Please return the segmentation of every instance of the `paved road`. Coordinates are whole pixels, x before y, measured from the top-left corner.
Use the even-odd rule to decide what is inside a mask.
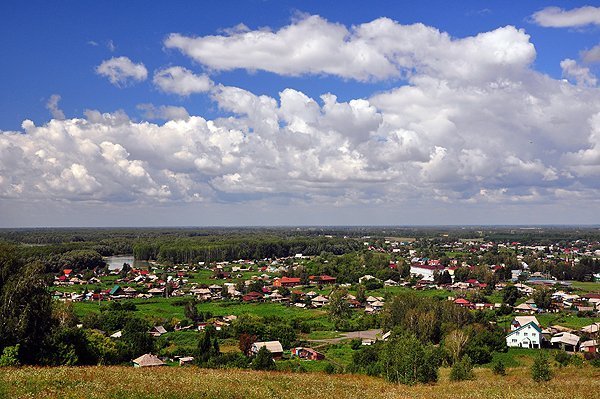
[[[378,335],[381,336],[383,331],[380,329],[371,329],[373,330],[357,331],[342,333],[342,337],[327,339],[319,339],[307,340],[311,342],[322,343],[338,343],[346,339],[352,339],[356,338],[363,339],[369,339],[374,340]]]

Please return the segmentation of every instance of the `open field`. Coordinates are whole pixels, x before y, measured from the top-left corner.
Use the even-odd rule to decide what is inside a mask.
[[[131,367],[77,367],[0,369],[0,397],[17,399],[28,398],[56,399],[61,398],[138,398],[176,399],[181,398],[210,398],[253,399],[294,397],[345,398],[364,398],[367,393],[370,399],[389,398],[507,398],[591,398],[594,392],[600,392],[600,369],[590,367],[576,368],[571,366],[561,369],[555,369],[556,377],[547,383],[534,383],[527,368],[509,369],[506,377],[497,377],[488,369],[475,369],[476,379],[472,381],[448,382],[448,370],[442,370],[439,383],[429,385],[406,386],[390,384],[381,379],[359,375],[329,375],[322,373],[306,373],[260,372],[236,370],[221,370],[201,369],[193,367],[183,368],[136,369]]]
[[[571,281],[572,286],[578,293],[599,292],[600,294],[600,282],[589,282]]]
[[[285,318],[297,318],[315,320],[319,321],[328,326],[330,323],[326,315],[326,311],[317,309],[302,309],[291,306],[286,306],[276,303],[242,303],[234,301],[221,301],[217,302],[206,302],[198,305],[198,310],[202,312],[211,312],[213,315],[218,316],[249,314],[254,314],[262,317],[271,316],[277,316]],[[136,313],[141,316],[146,316],[150,318],[158,317],[166,319],[175,318],[184,319],[184,307],[172,305],[177,300],[182,298],[153,298],[151,299],[135,299],[131,300],[137,307]],[[92,311],[99,311],[100,304],[106,304],[106,302],[78,302],[73,305],[77,316],[82,316]]]

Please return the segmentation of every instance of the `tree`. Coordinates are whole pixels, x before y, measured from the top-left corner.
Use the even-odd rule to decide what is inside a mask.
[[[406,334],[398,335],[394,333],[385,344],[381,352],[381,365],[382,373],[387,381],[412,385],[418,382],[425,383],[437,381],[439,362],[431,345],[425,345],[412,334]]]
[[[461,357],[469,339],[469,334],[462,330],[458,329],[449,333],[444,340],[444,347],[448,353],[451,359],[452,363],[456,363]]]
[[[249,355],[252,344],[258,340],[257,336],[244,333],[242,333],[239,337],[239,348],[242,352],[245,355]]]
[[[198,346],[196,357],[196,363],[201,364],[208,362],[212,358],[220,356],[220,350],[217,337],[216,336],[216,329],[211,325],[207,325],[204,330],[202,335],[199,341]]]
[[[539,309],[550,309],[552,306],[552,294],[551,290],[544,288],[540,288],[535,291],[532,296],[533,300]]]
[[[45,347],[44,341],[51,327],[51,299],[44,276],[44,266],[38,262],[24,265],[19,271],[15,271],[0,288],[0,348],[20,344],[21,348],[19,354],[21,362],[29,364],[38,362]]]
[[[544,352],[539,352],[534,361],[531,367],[531,373],[532,379],[536,382],[542,382],[549,381],[552,377],[552,372],[547,356]]]
[[[95,357],[97,365],[107,365],[116,363],[118,359],[118,351],[117,346],[114,341],[107,337],[97,330],[86,330],[86,334],[90,351]]]
[[[274,370],[276,367],[275,363],[273,359],[272,353],[264,346],[259,349],[256,355],[251,364],[251,368],[255,370]]]
[[[198,311],[195,300],[190,300],[185,303],[184,309],[184,313],[185,317],[195,323],[197,322],[199,317],[198,315]]]
[[[347,291],[344,289],[337,289],[330,295],[329,302],[329,307],[328,312],[331,320],[337,327],[351,317],[352,311],[349,304],[346,299]]]
[[[361,284],[357,286],[356,293],[356,300],[362,304],[364,304],[366,301],[366,290],[364,286],[364,285]]]
[[[518,288],[513,285],[508,285],[503,289],[502,294],[502,298],[504,303],[510,305],[510,306],[514,306],[517,300],[519,299],[520,295]]]
[[[452,284],[452,278],[447,270],[444,270],[441,274],[440,272],[437,283],[440,284],[444,285],[447,284]]]
[[[455,381],[470,380],[474,378],[473,370],[473,366],[471,361],[468,355],[465,355],[458,361],[454,363],[451,369],[450,376],[450,381]]]
[[[132,358],[135,358],[144,354],[153,352],[155,344],[152,336],[148,333],[150,326],[145,320],[138,318],[129,318],[126,322],[122,331],[122,336],[121,340],[125,345],[128,351],[128,355]]]

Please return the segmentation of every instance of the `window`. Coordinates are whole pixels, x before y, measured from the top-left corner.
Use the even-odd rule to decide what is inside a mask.
[[[512,339],[512,342],[515,343],[517,342],[517,339]]]
[[[525,331],[524,336],[528,336],[528,333],[526,332]]]

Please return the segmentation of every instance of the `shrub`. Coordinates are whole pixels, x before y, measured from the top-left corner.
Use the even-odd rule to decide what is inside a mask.
[[[261,347],[253,360],[251,364],[251,368],[255,370],[273,370],[277,367],[273,359],[272,354],[266,347]]]
[[[350,345],[353,350],[357,350],[361,348],[362,346],[362,340],[358,338],[356,338],[351,341]]]
[[[20,346],[18,343],[18,345],[5,347],[1,356],[0,357],[0,367],[19,366],[20,364],[18,354]]]
[[[451,369],[450,376],[450,380],[453,381],[471,380],[474,379],[473,369],[473,365],[468,355],[464,355],[458,362],[455,362]]]
[[[562,367],[566,366],[570,363],[571,359],[571,355],[570,355],[563,351],[558,351],[555,355],[555,359],[558,364]]]
[[[571,356],[570,363],[577,367],[582,367],[584,363],[584,359],[582,356],[578,355]]]
[[[334,374],[336,370],[334,365],[328,362],[324,369],[324,371],[328,374]]]
[[[531,375],[533,380],[537,382],[548,381],[552,378],[552,373],[550,365],[546,353],[540,352],[536,357],[531,367]]]
[[[494,374],[503,376],[506,375],[506,371],[504,363],[500,360],[498,360],[493,366],[492,370]]]

